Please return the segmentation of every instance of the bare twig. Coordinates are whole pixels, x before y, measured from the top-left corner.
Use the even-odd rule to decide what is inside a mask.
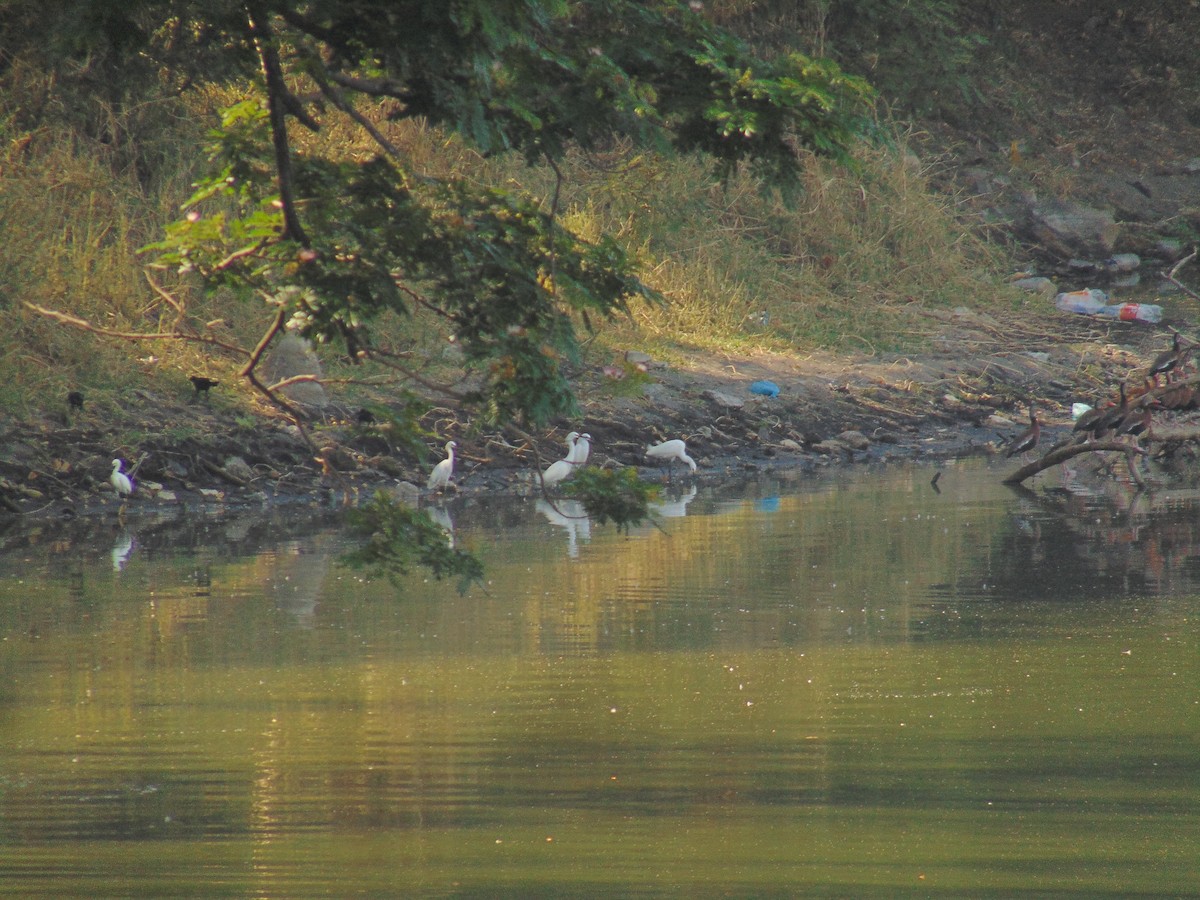
[[[198,343],[214,346],[241,356],[248,356],[249,352],[245,348],[221,340],[210,335],[197,334],[178,331],[163,333],[126,332],[99,326],[79,317],[59,311],[49,309],[26,301],[22,304],[27,308],[41,315],[67,325],[99,335],[131,341],[146,340],[171,340]]]
[[[148,270],[143,270],[144,276],[154,291],[169,305],[175,310],[179,317],[180,322],[186,316],[185,305],[177,299],[157,283],[151,276]]]
[[[1168,273],[1163,273],[1165,278],[1186,294],[1194,299],[1200,300],[1200,294],[1183,284],[1177,277],[1178,273],[1183,266],[1195,259],[1200,251],[1200,247],[1197,247],[1187,256],[1178,261]]]
[[[253,387],[265,397],[269,403],[286,414],[296,426],[302,438],[315,454],[319,451],[304,425],[303,416],[300,410],[273,391],[259,379],[255,370],[272,341],[283,330],[288,308],[280,306],[270,326],[251,353],[248,361],[239,374],[247,379]]]
[[[337,108],[364,129],[371,138],[390,156],[396,159],[402,159],[403,155],[399,149],[379,131],[371,121],[353,106],[338,87],[323,78],[317,78],[317,83],[323,95],[327,97],[333,104]]]
[[[399,354],[373,347],[369,352],[372,359],[398,372],[405,377],[428,389],[454,400],[461,401],[465,399],[465,394],[441,383],[435,382],[422,376],[414,370],[395,361]]]
[[[402,84],[386,79],[371,79],[357,78],[340,72],[332,71],[328,74],[333,81],[342,86],[357,92],[373,96],[386,97],[403,100],[405,96]]]
[[[268,242],[266,237],[253,244],[243,248],[230,254],[214,266],[214,271],[222,271],[244,258],[253,255],[263,248]]]

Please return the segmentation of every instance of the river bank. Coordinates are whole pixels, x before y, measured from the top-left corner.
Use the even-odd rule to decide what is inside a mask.
[[[929,351],[919,357],[759,354],[743,356],[701,354],[667,365],[651,360],[636,391],[617,388],[600,364],[589,366],[577,380],[582,416],[530,434],[517,429],[480,430],[463,411],[440,409],[422,423],[434,435],[425,460],[391,442],[386,426],[360,422],[353,407],[332,407],[301,430],[280,418],[253,419],[215,399],[180,400],[139,391],[115,417],[106,409],[68,410],[65,400],[33,422],[0,424],[6,454],[0,465],[1,515],[7,523],[110,514],[136,516],[183,506],[210,510],[246,504],[312,502],[333,494],[350,499],[370,496],[377,488],[405,483],[421,489],[446,440],[458,442],[454,483],[458,492],[533,492],[536,471],[562,455],[566,431],[587,431],[593,438],[592,464],[639,467],[650,479],[666,475],[642,457],[647,443],[683,437],[699,467],[696,478],[709,480],[773,469],[802,469],[898,460],[941,459],[996,452],[1025,427],[1028,402],[1036,402],[1045,429],[1069,429],[1072,402],[1096,403],[1112,394],[1119,379],[1134,378],[1170,341],[1171,326],[1190,334],[1190,321],[1175,313],[1159,325],[1103,321],[1056,312],[1048,300],[1040,316],[958,310],[918,312],[930,331]],[[122,505],[108,481],[113,457],[126,459],[140,489]],[[749,385],[766,379],[779,387],[775,398],[750,393]],[[130,434],[130,418],[136,423],[136,440],[118,445],[117,434]]]

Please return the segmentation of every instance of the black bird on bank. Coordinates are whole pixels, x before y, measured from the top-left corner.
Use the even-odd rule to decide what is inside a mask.
[[[203,376],[190,375],[189,379],[194,387],[196,396],[204,395],[207,396],[211,388],[218,385],[220,381]]]
[[[1125,382],[1121,381],[1119,385],[1120,402],[1117,406],[1096,407],[1081,416],[1077,419],[1073,429],[1080,441],[1087,440],[1098,440],[1112,432],[1128,413],[1128,405]]]
[[[1158,386],[1160,376],[1168,376],[1180,366],[1192,348],[1182,346],[1179,331],[1172,330],[1173,336],[1172,347],[1158,355],[1152,362],[1146,375],[1154,381],[1154,385]]]
[[[1127,414],[1117,425],[1115,429],[1115,437],[1127,435],[1135,439],[1150,432],[1152,417],[1152,408],[1159,406],[1159,402],[1155,400],[1139,408],[1136,408]]]
[[[368,409],[364,407],[360,408],[356,416],[357,423],[362,426],[366,426],[376,424],[377,420],[375,415]]]
[[[84,397],[82,393],[78,391],[72,391],[67,394],[68,409],[82,412],[84,406]]]
[[[1090,409],[1078,417],[1073,427],[1073,431],[1077,436],[1079,441],[1086,440],[1094,436],[1094,427],[1097,421],[1112,408],[1097,406]]]
[[[1148,408],[1130,412],[1118,426],[1114,435],[1118,437],[1127,435],[1136,439],[1150,430],[1151,422],[1151,412]]]
[[[1027,430],[1014,439],[1006,453],[1006,458],[1032,450],[1037,444],[1040,438],[1040,424],[1036,416],[1034,404],[1030,401],[1029,408],[1030,425]]]
[[[1119,401],[1118,405],[1107,410],[1105,414],[1097,420],[1094,430],[1094,436],[1098,439],[1114,431],[1129,413],[1128,399],[1126,391],[1126,383],[1123,379],[1119,384]]]

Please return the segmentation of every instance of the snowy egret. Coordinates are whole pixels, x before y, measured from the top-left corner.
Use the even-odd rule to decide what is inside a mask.
[[[457,445],[455,441],[451,440],[444,445],[448,457],[441,461],[435,466],[430,475],[427,484],[427,489],[443,489],[449,484],[453,473],[454,461],[454,451]]]
[[[580,434],[575,443],[573,451],[569,453],[567,459],[575,465],[580,466],[587,463],[590,453],[591,434],[587,433]]]
[[[673,439],[648,447],[645,453],[645,457],[660,460],[665,459],[668,463],[668,474],[669,478],[675,460],[679,460],[689,466],[691,473],[695,473],[697,469],[696,462],[687,454],[685,442],[680,439]]]
[[[567,435],[566,442],[568,450],[566,457],[551,464],[542,474],[543,486],[550,487],[568,478],[573,475],[576,467],[574,460],[577,450],[578,443],[581,438],[579,433],[572,431]]]
[[[1036,417],[1034,404],[1030,401],[1029,408],[1030,427],[1012,441],[1006,454],[1010,458],[1017,454],[1022,454],[1034,448],[1037,444],[1040,437],[1040,424]]]
[[[114,459],[112,462],[113,471],[110,477],[110,481],[119,497],[128,496],[132,494],[134,490],[133,484],[130,478],[121,471],[123,462],[119,459]]]

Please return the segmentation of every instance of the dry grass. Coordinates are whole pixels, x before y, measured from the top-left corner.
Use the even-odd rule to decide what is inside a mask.
[[[954,218],[952,201],[934,194],[901,135],[890,148],[863,148],[856,174],[837,169],[817,159],[807,160],[803,195],[790,206],[743,175],[719,184],[700,159],[657,157],[617,143],[605,153],[577,154],[565,162],[560,211],[565,224],[586,237],[614,232],[643,263],[646,280],[669,299],[665,306],[636,308],[631,318],[607,324],[597,338],[601,349],[636,345],[673,356],[686,349],[896,351],[919,350],[927,330],[911,309],[1015,302],[989,274],[1005,264],[999,252],[972,237]],[[155,238],[187,194],[197,137],[192,123],[180,138],[179,171],[159,174],[154,192],[111,168],[67,133],[25,135],[8,132],[0,119],[7,152],[0,159],[0,236],[7,249],[0,267],[0,365],[8,375],[0,389],[0,406],[22,414],[78,384],[114,398],[134,379],[157,379],[166,389],[187,391],[186,373],[230,376],[233,362],[186,344],[119,344],[57,326],[22,310],[21,300],[62,309],[109,327],[145,331],[169,325],[174,317],[146,283],[136,248]],[[414,170],[436,176],[463,175],[484,183],[549,199],[554,187],[553,173],[510,159],[483,159],[459,140],[410,122],[380,124]],[[262,311],[226,298],[203,298],[174,284],[196,322],[224,318],[231,335],[251,343],[264,325]],[[379,149],[332,110],[319,134],[296,132],[299,147],[366,159]],[[444,365],[445,338],[437,324],[418,317],[386,323],[392,341],[434,366]],[[194,98],[193,123],[235,97],[211,91]]]

